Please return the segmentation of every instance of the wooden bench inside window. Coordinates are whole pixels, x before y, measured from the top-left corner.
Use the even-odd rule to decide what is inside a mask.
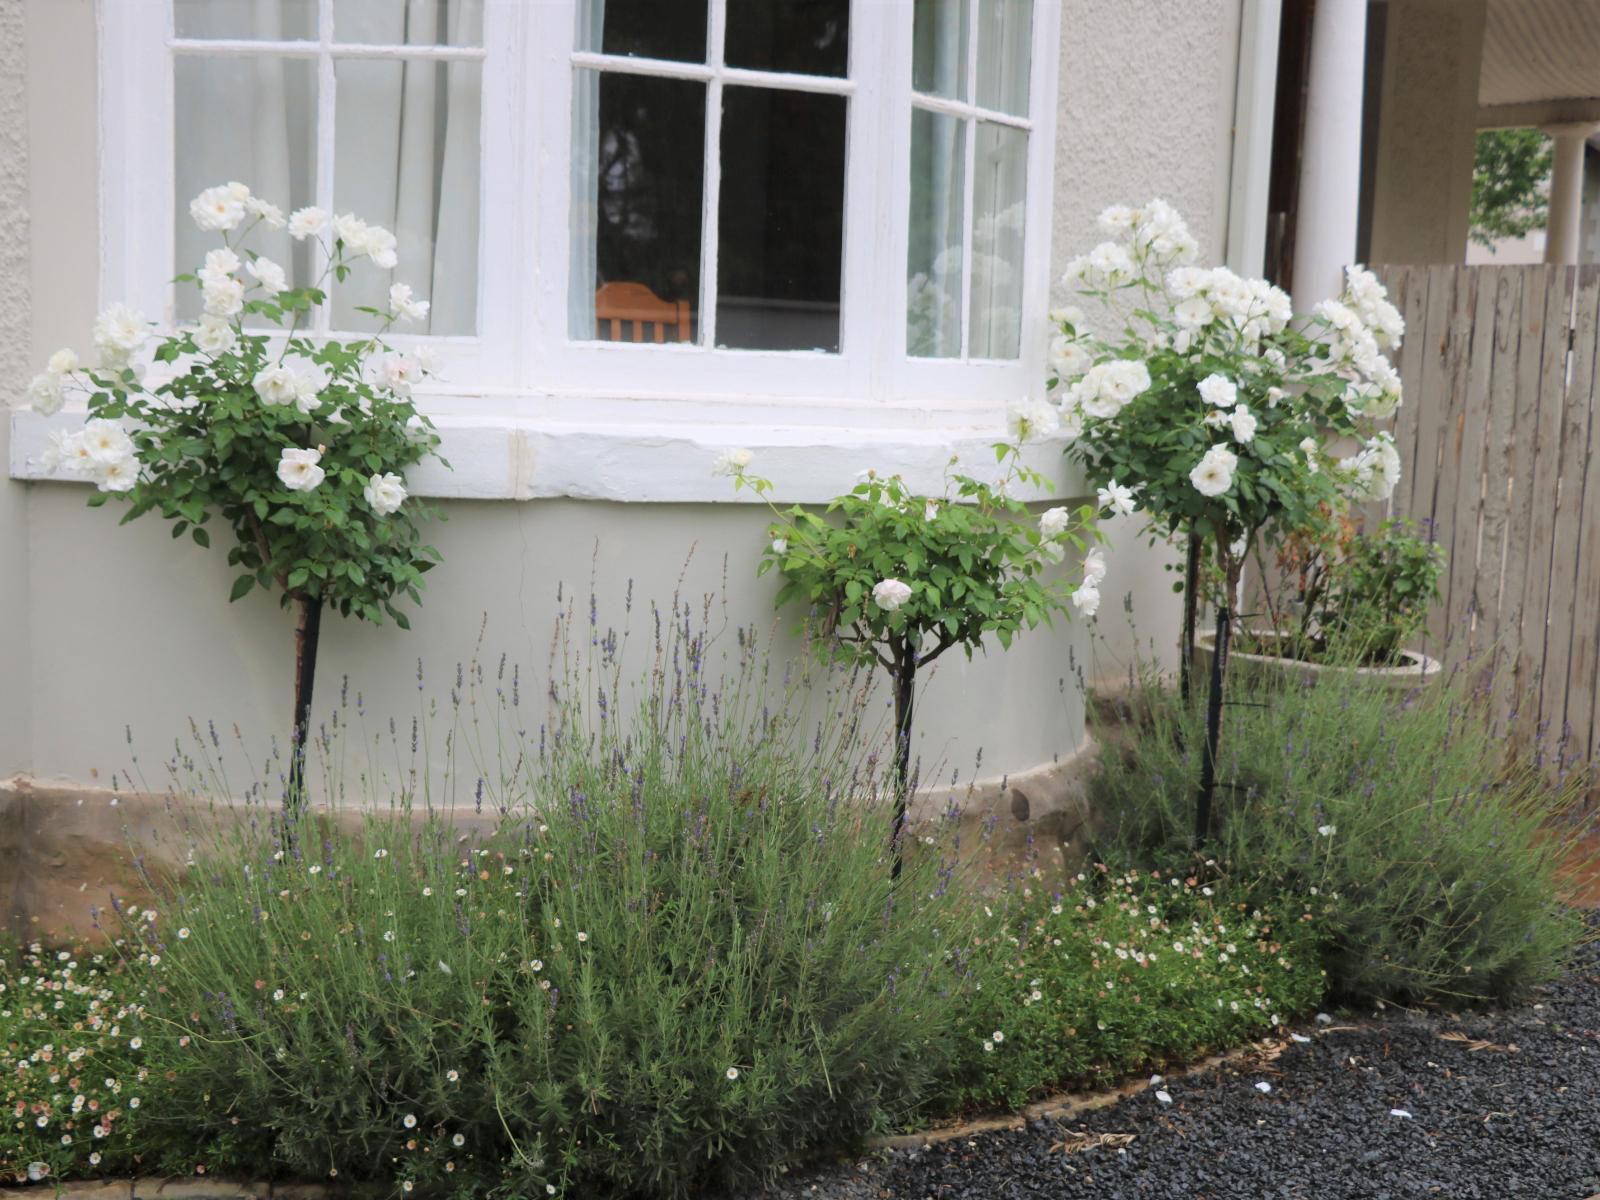
[[[687,300],[668,301],[660,298],[644,283],[622,281],[606,283],[598,288],[595,301],[596,336],[602,340],[665,343],[669,328],[676,331],[675,341],[687,342],[691,340],[690,304]],[[631,339],[624,335],[624,323],[631,324]]]

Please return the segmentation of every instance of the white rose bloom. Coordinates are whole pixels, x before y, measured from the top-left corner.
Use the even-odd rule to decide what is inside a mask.
[[[372,475],[363,489],[363,496],[370,508],[379,516],[387,516],[397,511],[406,499],[408,494],[400,476],[392,473]]]
[[[211,187],[204,190],[190,202],[189,212],[196,225],[204,232],[224,232],[233,230],[242,222],[246,214],[245,202],[249,195],[239,196],[231,184]]]
[[[1242,444],[1247,444],[1253,441],[1257,427],[1257,420],[1246,405],[1240,404],[1231,412],[1230,423],[1234,440]]]
[[[1279,401],[1283,399],[1286,393],[1282,388],[1274,386],[1267,390],[1267,399],[1269,408],[1276,408]]]
[[[321,405],[321,393],[328,383],[327,375],[321,368],[304,357],[287,361],[294,373],[294,401],[299,411],[305,415],[312,415]]]
[[[1103,551],[1098,547],[1093,547],[1085,555],[1082,563],[1084,583],[1095,588],[1104,580],[1108,572],[1108,568]]]
[[[131,489],[137,482],[139,468],[138,460],[130,454],[126,457],[97,463],[94,469],[96,482],[99,490],[103,492],[125,492]]]
[[[71,348],[63,348],[52,354],[47,364],[47,371],[52,374],[59,375],[65,375],[77,370],[79,366],[79,360],[77,354]]]
[[[1056,409],[1046,401],[1028,400],[1008,412],[1008,426],[1013,437],[1020,441],[1046,436],[1055,431],[1059,424],[1059,418]]]
[[[1069,406],[1064,405],[1060,411],[1060,424],[1059,435],[1068,442],[1075,441],[1083,435],[1083,415],[1080,407],[1075,403]]]
[[[1233,407],[1237,399],[1237,385],[1220,374],[1212,374],[1199,383],[1198,391],[1203,400],[1212,407],[1221,408]]]
[[[253,379],[254,390],[264,405],[277,406],[296,402],[299,395],[299,377],[291,367],[280,364],[263,368]]]
[[[368,231],[366,242],[366,252],[378,268],[389,270],[394,269],[398,262],[396,249],[397,241],[393,233],[380,226],[371,226]]]
[[[1050,366],[1060,380],[1068,380],[1084,374],[1093,364],[1092,354],[1080,343],[1061,334],[1052,339],[1049,350]]]
[[[787,553],[788,547],[787,539],[779,537],[772,540],[771,545],[771,552],[777,555],[783,555]]]
[[[1222,446],[1213,446],[1190,473],[1190,480],[1197,491],[1208,497],[1216,497],[1225,493],[1232,487],[1234,471],[1237,465],[1237,456]]]
[[[242,310],[244,289],[241,281],[231,277],[227,277],[206,282],[202,294],[205,311],[209,315],[225,317],[235,316]]]
[[[196,273],[203,286],[229,279],[239,268],[240,260],[232,250],[224,247],[208,251],[203,265]]]
[[[251,276],[255,278],[263,290],[270,295],[275,295],[287,289],[288,283],[284,268],[268,258],[258,257],[248,263],[246,269]]]
[[[753,462],[754,454],[749,449],[738,448],[726,451],[719,455],[713,465],[713,474],[732,476],[741,472]]]
[[[874,601],[880,608],[891,612],[899,609],[912,594],[912,588],[898,579],[888,578],[876,584],[871,591]]]
[[[1039,517],[1039,531],[1042,538],[1052,540],[1060,536],[1069,528],[1071,520],[1068,508],[1057,506],[1047,510]]]
[[[1097,489],[1097,504],[1102,509],[1110,509],[1113,515],[1131,515],[1135,510],[1135,490],[1111,480],[1106,487]]]
[[[149,328],[137,311],[125,304],[118,303],[98,314],[94,326],[94,343],[104,364],[111,366],[120,366],[126,363],[130,354],[149,337]]]
[[[394,283],[389,290],[390,309],[395,318],[412,321],[420,321],[427,318],[430,307],[429,301],[413,299],[413,291],[410,285],[402,283]]]
[[[60,410],[64,400],[62,375],[51,370],[33,376],[28,388],[28,394],[31,408],[42,415],[51,415]]]
[[[285,219],[282,210],[273,203],[251,196],[246,202],[247,211],[261,219],[264,224],[273,229],[282,229],[285,225]]]
[[[87,457],[95,463],[101,464],[131,457],[134,453],[134,446],[131,438],[118,422],[102,418],[89,420],[82,431]]]
[[[1049,320],[1057,326],[1068,325],[1077,328],[1083,325],[1085,321],[1085,316],[1082,309],[1073,305],[1068,305],[1051,309],[1048,315]]]
[[[1098,588],[1084,581],[1073,593],[1071,598],[1074,606],[1080,614],[1086,617],[1092,617],[1096,615],[1101,600],[1101,596]]]
[[[64,469],[79,470],[86,454],[81,433],[72,433],[59,429],[53,429],[48,432],[48,445],[37,461],[46,470]]]
[[[924,520],[930,522],[936,519],[939,513],[939,502],[933,499],[929,499],[925,501],[924,512]]]
[[[343,243],[344,249],[348,255],[355,256],[367,253],[369,227],[366,222],[349,213],[334,216],[331,225],[335,240]]]
[[[193,336],[197,348],[210,355],[215,356],[225,354],[233,350],[237,343],[237,335],[231,323],[223,317],[208,314],[201,317],[199,325]]]
[[[1314,474],[1319,471],[1318,455],[1319,447],[1314,438],[1307,436],[1297,445],[1306,458],[1309,470]]]
[[[295,211],[288,220],[288,231],[290,236],[297,240],[303,240],[307,237],[319,236],[328,229],[330,220],[329,215],[325,210],[315,206],[308,206]]]
[[[1103,232],[1113,235],[1119,235],[1127,232],[1133,228],[1135,217],[1134,211],[1127,206],[1117,205],[1104,209],[1097,218],[1097,224]]]
[[[322,453],[317,449],[298,449],[284,448],[281,453],[277,474],[280,481],[292,491],[311,491],[325,479],[325,471],[317,465]]]
[[[1200,268],[1185,266],[1176,268],[1169,272],[1165,279],[1165,288],[1174,299],[1183,300],[1195,297],[1209,285],[1210,273]]]
[[[400,396],[409,396],[415,382],[423,373],[421,365],[415,357],[399,353],[389,353],[369,362],[367,370],[369,381],[376,387],[391,391]]]
[[[1179,302],[1173,309],[1173,317],[1183,329],[1190,331],[1201,329],[1212,322],[1215,316],[1211,304],[1201,296],[1192,296]]]

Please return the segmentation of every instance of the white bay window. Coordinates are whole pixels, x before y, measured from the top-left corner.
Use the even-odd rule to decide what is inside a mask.
[[[194,266],[213,242],[188,220],[187,200],[207,185],[235,178],[286,209],[314,204],[392,228],[399,240],[400,266],[388,273],[366,263],[333,293],[322,334],[362,332],[393,281],[433,301],[428,327],[396,340],[428,344],[441,368],[427,403],[442,422],[677,432],[734,426],[878,430],[883,439],[998,430],[1007,406],[1041,386],[1059,6],[1046,0],[101,0],[102,302],[127,298],[167,323],[194,319],[198,298],[171,277]],[[316,246],[258,229],[251,246],[287,266],[296,284],[320,277]]]

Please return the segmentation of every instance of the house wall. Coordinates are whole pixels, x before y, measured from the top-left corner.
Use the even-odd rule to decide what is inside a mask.
[[[154,785],[192,718],[227,732],[236,724],[260,761],[271,735],[285,726],[291,679],[290,617],[259,593],[230,607],[224,556],[170,540],[166,528],[148,519],[120,529],[110,513],[86,510],[81,485],[0,483],[0,598],[10,665],[0,697],[0,766],[29,771],[39,783],[89,788],[122,779],[136,755],[145,781]],[[717,593],[725,646],[737,625],[771,630],[776,581],[752,578],[765,526],[762,509],[744,504],[618,504],[562,499],[448,503],[434,539],[444,555],[410,633],[331,619],[325,626],[317,707],[325,717],[347,677],[376,729],[393,713],[402,730],[427,699],[444,701],[456,668],[481,644],[484,659],[521,661],[526,695],[540,696],[559,584],[585,598],[593,582],[601,624],[619,624],[631,580],[634,629],[644,632],[643,601]],[[1065,0],[1054,266],[1094,242],[1093,215],[1106,204],[1163,195],[1184,210],[1210,259],[1223,253],[1239,0],[1104,5],[1094,0]],[[97,305],[95,144],[95,21],[91,0],[0,0],[0,33],[25,22],[26,43],[5,35],[0,66],[25,43],[32,222],[0,226],[0,259],[30,260],[31,298],[0,300],[0,329],[27,326],[26,354],[0,352],[0,393],[18,400],[34,365],[62,344],[84,348]],[[918,701],[918,750],[926,770],[996,779],[1069,758],[1086,740],[1077,671],[1117,676],[1131,649],[1122,600],[1129,594],[1142,638],[1164,652],[1175,642],[1178,607],[1160,563],[1125,521],[1111,529],[1113,572],[1095,642],[1085,624],[1027,633],[1016,652],[941,660]],[[12,70],[0,87],[0,125],[13,134],[22,122]],[[19,155],[0,162],[0,208],[17,183]],[[774,632],[779,656],[799,652],[787,631]]]

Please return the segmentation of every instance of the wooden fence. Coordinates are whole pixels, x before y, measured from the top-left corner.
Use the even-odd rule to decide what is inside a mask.
[[[1548,748],[1564,738],[1564,757],[1595,761],[1600,722],[1600,363],[1600,266],[1393,266],[1378,270],[1408,327],[1397,361],[1407,397],[1394,425],[1404,475],[1388,507],[1391,514],[1428,522],[1449,556],[1442,603],[1429,629],[1430,652],[1492,678],[1502,728],[1522,739],[1540,734]]]

